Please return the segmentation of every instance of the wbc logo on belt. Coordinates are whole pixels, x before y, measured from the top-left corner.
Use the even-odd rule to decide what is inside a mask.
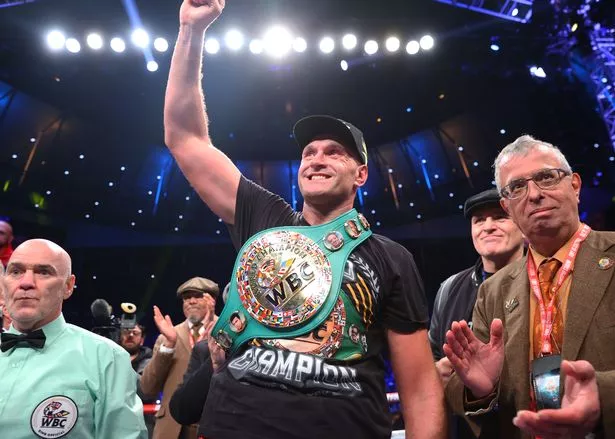
[[[266,326],[275,327],[292,327],[305,321],[315,314],[325,301],[331,287],[332,279],[330,263],[318,245],[311,239],[297,232],[277,230],[265,233],[250,243],[240,257],[239,268],[236,273],[239,296],[246,310],[257,320]]]

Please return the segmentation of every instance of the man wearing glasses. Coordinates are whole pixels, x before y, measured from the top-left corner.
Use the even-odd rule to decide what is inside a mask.
[[[120,337],[120,345],[129,353],[133,369],[139,374],[141,374],[152,357],[152,351],[149,347],[143,346],[144,342],[144,335],[143,326],[138,324],[132,329],[122,329]]]
[[[615,258],[615,233],[593,231],[579,220],[578,209],[581,181],[557,147],[528,136],[522,136],[501,151],[494,163],[495,175],[503,209],[509,214],[527,238],[530,244],[527,256],[499,271],[481,286],[473,315],[473,330],[463,321],[453,323],[443,349],[456,371],[446,387],[447,400],[455,412],[464,416],[478,437],[523,438],[533,436],[544,438],[615,438],[615,350],[612,345],[615,334],[615,284],[613,277]]]
[[[169,411],[169,402],[173,394],[181,382],[186,371],[193,347],[199,341],[207,339],[208,335],[205,329],[214,317],[215,301],[219,293],[219,286],[214,282],[205,278],[195,277],[180,285],[177,291],[177,296],[181,299],[183,310],[186,320],[175,326],[168,315],[163,315],[158,307],[154,305],[154,321],[161,334],[155,344],[151,361],[146,366],[141,378],[141,389],[146,396],[155,396],[162,391],[163,395],[160,408],[156,414],[156,424],[154,430],[153,439],[197,439],[197,425],[182,426],[175,421]]]

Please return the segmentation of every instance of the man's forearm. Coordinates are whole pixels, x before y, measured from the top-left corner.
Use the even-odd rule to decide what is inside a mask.
[[[447,435],[447,422],[443,392],[439,382],[435,382],[433,386],[429,389],[425,388],[423,392],[416,395],[420,398],[413,398],[406,404],[402,403],[406,434],[406,438],[417,438],[444,439]]]
[[[165,99],[164,115],[165,141],[168,147],[175,147],[186,137],[197,137],[203,139],[208,137],[207,116],[205,110],[204,99],[201,84],[201,71],[204,35],[205,31],[188,24],[181,24],[179,33],[171,63]]]

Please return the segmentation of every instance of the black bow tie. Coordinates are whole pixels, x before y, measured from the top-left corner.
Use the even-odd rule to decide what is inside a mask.
[[[20,343],[25,343],[31,347],[36,348],[40,348],[44,347],[45,343],[46,337],[42,329],[39,329],[27,334],[23,334],[19,335],[5,332],[0,335],[0,351],[5,352],[16,346]]]

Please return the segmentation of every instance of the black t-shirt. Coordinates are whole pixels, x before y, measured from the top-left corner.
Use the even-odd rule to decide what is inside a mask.
[[[243,438],[332,438],[379,439],[390,438],[391,424],[384,384],[384,366],[382,352],[386,345],[386,328],[407,334],[427,327],[428,312],[422,283],[412,256],[404,247],[382,236],[374,234],[353,251],[346,263],[341,294],[345,295],[362,321],[360,326],[365,332],[343,328],[344,337],[361,347],[362,354],[344,362],[329,355],[310,355],[303,348],[318,341],[318,337],[313,334],[294,340],[297,344],[288,348],[275,347],[257,340],[243,348],[229,360],[225,368],[213,376],[203,418],[205,422],[201,429],[209,439]],[[239,249],[249,237],[262,230],[279,226],[308,226],[301,213],[295,211],[279,197],[242,176],[238,191],[234,226],[228,226],[235,247]]]

